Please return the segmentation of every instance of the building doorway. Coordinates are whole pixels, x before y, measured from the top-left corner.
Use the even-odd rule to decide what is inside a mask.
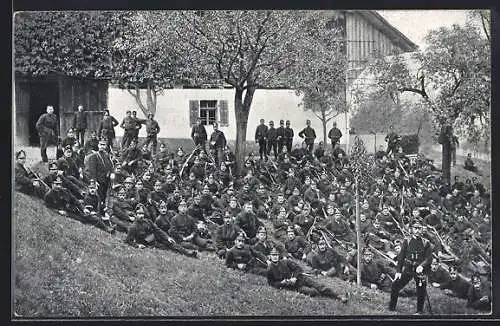
[[[28,121],[30,125],[29,128],[29,146],[39,146],[39,137],[36,128],[36,123],[41,115],[46,112],[46,107],[51,104],[54,108],[54,113],[59,117],[59,85],[57,81],[32,81],[30,87],[30,96],[29,117]]]

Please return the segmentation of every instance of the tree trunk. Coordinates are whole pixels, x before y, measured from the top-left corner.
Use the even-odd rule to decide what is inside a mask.
[[[360,287],[361,285],[361,249],[362,251],[361,244],[361,232],[360,227],[359,206],[359,200],[358,183],[358,179],[356,176],[355,181],[355,186],[356,192],[355,190],[356,210],[356,228],[357,250],[357,286]]]
[[[156,110],[156,94],[154,90],[154,88],[149,82],[147,85],[146,104],[146,105],[148,112],[146,113],[145,111],[145,115],[147,118],[147,114],[152,113],[154,117]]]
[[[442,157],[442,178],[444,183],[449,183],[451,179],[451,139],[453,131],[452,126],[444,126],[441,131]]]
[[[236,161],[236,169],[238,173],[243,165],[245,159],[246,151],[246,138],[248,119],[250,108],[255,90],[256,89],[252,87],[248,87],[246,91],[244,99],[243,98],[243,89],[236,88],[235,93],[234,102],[235,106],[236,128],[237,126],[236,135],[235,153]]]
[[[325,110],[322,110],[321,112],[322,116],[322,120],[321,118],[323,129],[323,138],[324,148],[328,148],[326,147],[328,143],[327,142],[327,121],[326,117]]]

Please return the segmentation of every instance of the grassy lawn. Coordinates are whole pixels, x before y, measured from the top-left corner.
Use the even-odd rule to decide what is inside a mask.
[[[17,315],[31,318],[44,317],[159,316],[326,316],[351,315],[394,315],[387,308],[389,295],[375,290],[367,289],[359,290],[353,285],[337,279],[319,278],[340,293],[351,292],[350,302],[345,305],[327,298],[311,298],[295,292],[279,291],[268,286],[264,277],[240,273],[226,268],[221,260],[208,253],[201,253],[199,259],[188,258],[171,252],[154,249],[137,249],[124,244],[125,234],[110,235],[100,230],[64,217],[45,207],[41,201],[16,192],[13,198],[15,237],[14,309]],[[434,314],[472,314],[476,312],[465,307],[465,301],[448,297],[438,290],[430,289],[429,293]],[[399,298],[397,314],[412,314],[415,310],[416,298]]]

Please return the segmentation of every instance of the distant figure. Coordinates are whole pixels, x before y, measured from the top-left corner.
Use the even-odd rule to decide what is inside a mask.
[[[456,166],[456,150],[459,145],[458,138],[454,135],[453,134],[451,141],[451,157],[452,165],[455,166]]]
[[[292,148],[294,133],[293,129],[290,126],[290,121],[288,120],[286,120],[285,135],[285,145],[287,149],[287,150],[289,154],[292,150]]]
[[[86,114],[82,105],[79,105],[77,110],[74,114],[73,121],[73,126],[72,126],[75,131],[76,135],[76,138],[79,142],[81,146],[84,146],[85,132],[87,128],[87,123]]]
[[[160,131],[160,129],[159,125],[157,121],[153,119],[153,114],[149,112],[148,117],[148,118],[145,123],[146,125],[147,138],[144,144],[145,144],[147,148],[151,142],[152,146],[152,153],[156,155],[157,149],[157,136]]]
[[[213,154],[216,161],[217,166],[220,166],[220,163],[222,159],[223,153],[223,151],[226,146],[226,139],[224,133],[220,130],[218,128],[218,123],[214,121],[213,126],[214,130],[210,137],[209,148],[210,150]]]
[[[386,153],[388,156],[390,152],[395,153],[397,150],[399,143],[399,138],[400,138],[396,132],[394,132],[392,124],[389,128],[390,132],[386,135],[385,140],[388,144],[388,145]]]
[[[126,115],[122,121],[120,127],[124,129],[124,134],[122,139],[121,148],[122,150],[128,147],[129,147],[130,143],[135,136],[136,124],[135,120],[132,116],[132,112],[130,110],[126,110]]]
[[[261,161],[264,157],[267,162],[267,136],[268,128],[265,124],[265,120],[260,118],[260,122],[259,126],[257,126],[255,134],[255,140],[257,144],[258,142],[259,148],[259,152]]]
[[[54,113],[54,107],[50,105],[46,107],[46,113],[42,114],[39,118],[36,124],[36,130],[38,131],[40,139],[40,146],[42,161],[44,162],[48,162],[48,159],[46,151],[49,144],[57,144],[58,137],[59,133],[59,125],[57,116]]]
[[[305,139],[305,142],[307,146],[307,150],[311,153],[313,152],[314,142],[316,137],[315,130],[310,126],[312,121],[308,120],[306,122],[306,126],[303,130],[299,132],[298,136]]]
[[[468,153],[466,160],[465,158],[464,167],[465,169],[475,173],[478,173],[478,168],[475,166],[473,161],[471,157],[471,153]]]
[[[332,125],[332,129],[330,130],[328,134],[328,138],[331,139],[332,149],[332,151],[334,147],[337,142],[339,142],[339,141],[342,136],[341,130],[337,128],[337,123],[334,121]]]
[[[204,125],[202,125],[202,122],[201,118],[198,118],[195,125],[192,128],[191,134],[191,138],[193,139],[195,146],[199,146],[198,145],[202,146],[202,149],[205,149],[205,145],[208,137]]]
[[[110,151],[113,147],[113,141],[115,137],[115,132],[114,127],[116,127],[119,123],[114,117],[109,114],[109,110],[104,110],[104,115],[99,125],[97,137],[98,138],[104,137],[107,141],[107,147]],[[93,143],[91,148],[97,151],[97,145],[98,141],[91,137]]]

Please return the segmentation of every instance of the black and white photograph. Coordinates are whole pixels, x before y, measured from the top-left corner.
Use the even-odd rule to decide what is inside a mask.
[[[11,320],[110,318],[268,318],[404,317],[412,319],[492,317],[492,298],[491,65],[492,13],[489,9],[325,10],[129,10],[90,10],[14,11],[12,21],[12,272]]]

